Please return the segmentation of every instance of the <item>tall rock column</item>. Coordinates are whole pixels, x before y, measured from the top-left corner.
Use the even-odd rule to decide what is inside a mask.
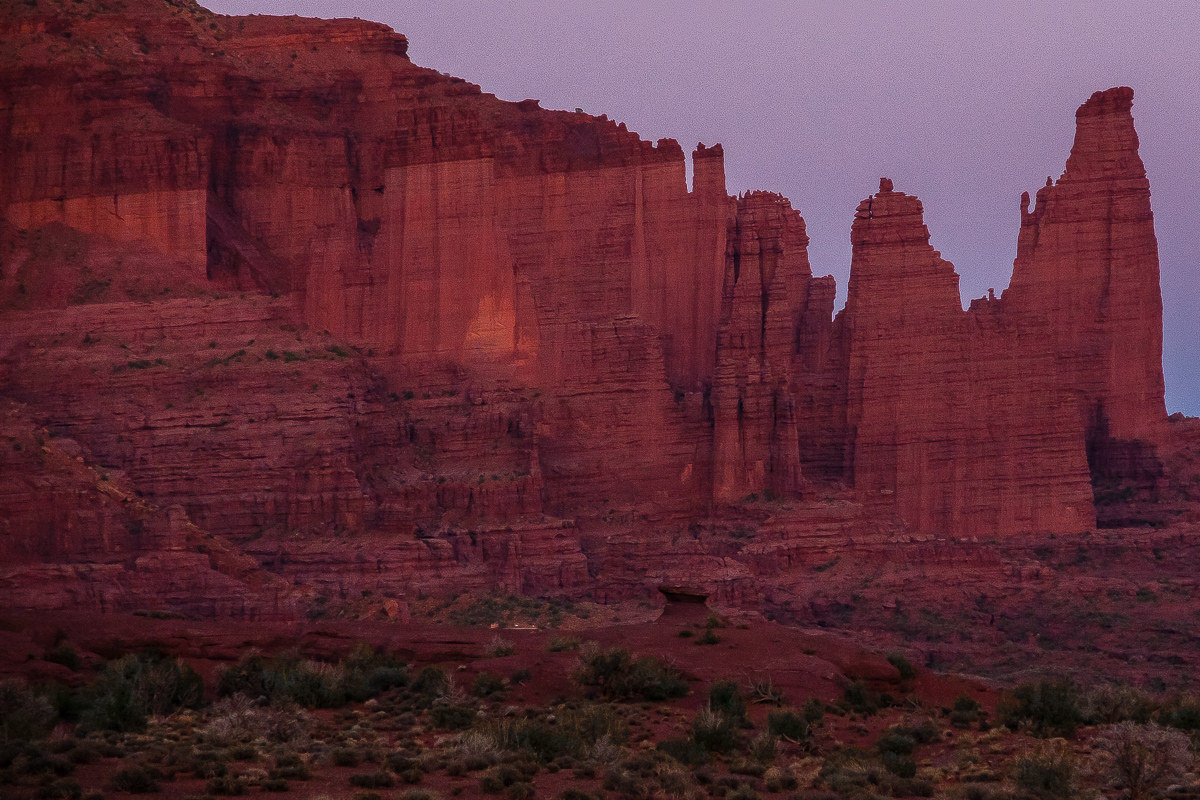
[[[802,218],[782,196],[757,191],[738,199],[736,219],[730,223],[724,291],[712,395],[714,419],[714,499],[719,503],[735,502],[751,494],[794,496],[801,487],[796,401],[791,390],[792,366],[808,298],[811,275],[807,257],[808,240]]]
[[[931,247],[919,199],[893,191],[890,180],[882,179],[879,193],[859,205],[852,228],[853,260],[846,307],[839,320],[845,354],[847,476],[861,502],[896,514],[909,528],[921,534],[975,536],[1076,532],[1093,527],[1094,521],[1081,429],[1074,415],[1072,397],[1060,387],[1053,360],[1039,352],[1022,352],[989,304],[962,311],[955,268]]]
[[[1123,86],[1096,93],[1078,109],[1075,140],[1063,175],[1038,191],[1032,211],[1027,193],[1022,199],[1021,226],[1012,282],[1002,298],[1005,313],[1033,344],[1051,348],[1061,375],[1081,396],[1090,463],[1095,473],[1154,470],[1153,444],[1166,417],[1162,365],[1162,309],[1157,248],[1147,179],[1131,114],[1133,91]]]

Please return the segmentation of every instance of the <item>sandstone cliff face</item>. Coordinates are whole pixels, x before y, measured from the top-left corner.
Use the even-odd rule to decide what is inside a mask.
[[[683,151],[673,139],[649,143],[606,118],[499,101],[473,85],[409,63],[404,37],[371,22],[216,16],[197,6],[160,0],[86,1],[67,9],[39,0],[3,10],[8,37],[0,51],[0,391],[34,425],[76,442],[87,464],[120,475],[152,505],[249,553],[268,570],[336,597],[367,589],[395,596],[447,585],[626,596],[648,581],[699,571],[720,582],[719,597],[752,604],[757,577],[828,555],[830,541],[1080,532],[1095,525],[1090,479],[1126,473],[1153,479],[1163,406],[1156,244],[1127,88],[1098,93],[1079,110],[1077,140],[1063,176],[1024,210],[1012,287],[963,311],[955,271],[930,245],[919,201],[884,184],[854,213],[852,273],[846,308],[834,318],[834,279],[811,275],[803,218],[778,194],[727,195],[721,145],[696,148],[689,192]],[[137,521],[108,511],[46,519],[28,510],[61,490],[5,479],[7,558],[49,566],[110,552],[89,542],[124,542]],[[756,547],[689,532],[690,522],[709,515],[748,522]],[[134,537],[120,551],[159,551]]]

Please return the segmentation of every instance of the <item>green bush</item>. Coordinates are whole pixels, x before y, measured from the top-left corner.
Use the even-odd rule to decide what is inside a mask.
[[[435,727],[447,730],[464,730],[471,727],[475,723],[477,716],[475,709],[470,706],[457,704],[444,697],[439,697],[433,703],[430,709],[430,718]]]
[[[1018,788],[1040,798],[1068,798],[1074,796],[1076,771],[1074,754],[1068,744],[1061,740],[1041,744],[1031,753],[1019,756],[1013,761],[1012,776]]]
[[[1078,694],[1073,684],[1063,681],[1041,681],[1019,686],[1001,697],[997,707],[997,716],[1002,724],[1014,731],[1024,726],[1029,728],[1035,735],[1043,737],[1052,735],[1072,737],[1082,717],[1078,707]]]
[[[279,654],[269,659],[254,653],[242,659],[239,664],[222,671],[218,685],[218,695],[223,696],[240,693],[253,697],[262,696],[273,702],[292,702],[307,708],[332,708],[344,705],[347,700],[344,690],[333,671],[303,660],[293,654]]]
[[[82,665],[82,661],[74,648],[65,642],[62,642],[47,651],[44,657],[46,661],[59,664],[73,671],[78,671]]]
[[[612,699],[627,699],[635,697],[648,701],[658,701],[685,696],[687,692],[687,683],[678,671],[652,656],[645,656],[634,659],[626,648],[614,647],[609,649],[587,648],[581,651],[580,659],[581,669],[576,675],[577,681],[583,685],[597,688],[603,695]]]
[[[1086,723],[1095,725],[1106,724],[1114,724],[1127,721],[1143,724],[1149,723],[1158,706],[1152,699],[1131,686],[1105,684],[1088,691],[1083,697],[1080,704],[1081,716]],[[1197,722],[1200,723],[1200,709],[1197,709]]]
[[[1200,731],[1200,701],[1190,696],[1184,695],[1175,698],[1160,709],[1158,716],[1158,722],[1162,725],[1190,732]]]
[[[338,747],[330,751],[330,760],[335,766],[344,767],[352,767],[357,766],[362,762],[362,757],[358,750],[347,747]]]
[[[412,685],[412,689],[419,694],[430,696],[443,694],[448,691],[450,684],[446,670],[440,666],[430,665],[421,669]]]
[[[549,643],[548,650],[551,652],[574,651],[579,649],[582,643],[578,637],[570,636],[561,636],[553,638]]]
[[[778,712],[772,712],[768,714],[768,730],[773,734],[793,742],[802,742],[808,739],[811,733],[808,719],[790,710],[783,710]]]
[[[274,761],[275,766],[269,773],[270,779],[297,780],[308,780],[310,776],[308,765],[298,753],[285,751],[276,755]]]
[[[158,792],[160,788],[158,781],[152,773],[140,765],[133,765],[119,770],[110,778],[110,785],[115,790],[135,794],[140,794]]]
[[[855,681],[848,685],[844,692],[843,698],[840,705],[848,711],[867,714],[874,714],[879,708],[881,704],[881,698],[866,687],[862,681]]]
[[[898,670],[901,680],[906,681],[910,681],[915,679],[917,674],[915,668],[909,660],[902,653],[894,652],[887,656],[888,662]]]
[[[203,685],[200,676],[190,667],[157,651],[145,651],[138,654],[129,654],[107,664],[96,680],[83,695],[83,709],[80,714],[80,730],[85,733],[96,730],[127,732],[144,730],[148,715],[166,715],[180,708],[198,708],[203,698]]]
[[[694,716],[691,738],[694,743],[708,752],[717,753],[728,753],[734,750],[739,744],[740,738],[736,722],[723,714],[707,709],[703,709]]]
[[[340,687],[349,702],[361,702],[395,688],[401,688],[408,685],[409,679],[406,663],[395,656],[386,654],[360,642],[341,665],[342,672]]]
[[[2,680],[0,684],[0,744],[21,740],[30,740],[39,738],[47,734],[53,728],[57,716],[53,706],[47,699],[32,692],[23,684],[14,680]]]
[[[395,784],[395,778],[390,772],[382,771],[378,771],[373,773],[357,774],[350,776],[350,782],[352,786],[363,788],[392,788]]]
[[[239,776],[235,775],[226,775],[209,779],[206,784],[206,790],[208,794],[215,795],[241,795],[246,793],[247,787],[245,780]]]
[[[122,732],[141,731],[145,729],[148,721],[146,707],[137,694],[132,684],[119,678],[101,682],[91,700],[90,704],[80,716],[79,730],[85,733],[97,730],[110,730]]]
[[[676,739],[664,739],[656,744],[656,750],[667,755],[686,766],[696,766],[707,762],[709,757],[709,751],[702,745],[692,739]]]
[[[39,786],[33,793],[34,800],[81,800],[83,793],[81,785],[75,780],[71,778],[61,778]]]
[[[813,727],[822,723],[825,711],[825,704],[817,698],[811,698],[803,705],[803,711],[804,717]]]
[[[963,694],[956,699],[953,705],[949,719],[953,727],[964,728],[970,727],[979,721],[981,717],[982,709],[979,703],[969,695]]]
[[[728,680],[721,680],[713,683],[709,689],[708,705],[711,710],[724,715],[735,722],[740,723],[745,720],[747,708],[744,696],[738,684]]]
[[[504,691],[504,683],[502,678],[487,671],[481,671],[477,675],[472,683],[472,694],[477,697],[483,698],[492,697],[499,697],[503,695]]]

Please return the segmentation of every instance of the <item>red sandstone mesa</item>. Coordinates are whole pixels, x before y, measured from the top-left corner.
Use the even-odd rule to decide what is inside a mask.
[[[44,4],[6,6],[0,72],[0,380],[14,442],[29,442],[41,459],[3,449],[0,597],[18,604],[100,603],[93,591],[31,600],[24,590],[54,565],[104,562],[147,575],[125,555],[194,552],[205,533],[266,568],[267,577],[243,588],[245,613],[290,613],[285,576],[318,592],[347,596],[368,588],[395,595],[449,585],[622,596],[698,570],[728,599],[754,602],[757,569],[745,553],[688,532],[691,520],[773,516],[756,546],[792,565],[797,539],[824,553],[831,535],[998,536],[1077,532],[1095,526],[1091,479],[1113,473],[1153,480],[1165,416],[1156,240],[1127,88],[1099,92],[1082,106],[1068,169],[1024,207],[1013,282],[1001,298],[977,300],[964,312],[953,267],[932,248],[919,201],[884,182],[853,214],[853,270],[845,309],[833,317],[834,280],[811,275],[804,222],[786,199],[769,193],[727,196],[721,146],[696,148],[692,191],[687,190],[684,152],[673,139],[651,144],[606,118],[502,102],[471,84],[411,64],[404,37],[371,22],[216,16],[193,4],[130,0],[119,11],[92,0],[64,10]],[[139,532],[166,514],[193,533],[172,549]],[[117,506],[80,469],[107,475],[146,510]],[[131,578],[102,603],[142,606],[154,592]],[[213,581],[251,581],[208,550]],[[212,614],[230,607],[162,591],[170,602]],[[51,433],[83,462],[59,460]],[[28,511],[46,503],[61,511],[52,521]],[[160,574],[194,568],[164,560]]]

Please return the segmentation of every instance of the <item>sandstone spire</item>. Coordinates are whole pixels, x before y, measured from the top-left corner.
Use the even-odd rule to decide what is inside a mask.
[[[1152,447],[1165,416],[1162,362],[1162,309],[1157,248],[1149,189],[1131,113],[1133,90],[1123,86],[1096,93],[1078,109],[1075,141],[1062,177],[1039,190],[1032,211],[1023,197],[1019,241],[1012,282],[1003,297],[1005,313],[1026,336],[1027,346],[1048,345],[1066,382],[1081,397],[1080,415],[1086,431],[1089,460],[1094,473],[1155,471]]]

